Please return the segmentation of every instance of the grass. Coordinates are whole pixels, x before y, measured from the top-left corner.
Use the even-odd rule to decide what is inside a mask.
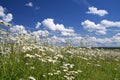
[[[96,49],[89,48],[69,47],[70,45],[68,44],[65,46],[64,47],[60,46],[48,46],[49,42],[48,43],[47,37],[40,38],[40,43],[37,39],[36,41],[36,36],[32,36],[31,34],[17,33],[15,35],[10,32],[5,31],[2,29],[0,29],[0,31],[2,31],[5,33],[0,33],[0,80],[120,80],[120,50],[104,49],[100,49],[94,48]],[[4,23],[5,22],[1,22],[0,25],[3,25]]]
[[[76,80],[120,80],[120,60],[117,56],[117,58],[111,57],[100,56],[97,54],[93,55],[83,54],[84,52],[89,53],[90,49],[89,51],[81,49],[82,52],[83,50],[83,53],[80,53],[79,48],[75,49],[72,48],[68,51],[75,51],[73,52],[67,52],[67,48],[59,48],[59,53],[56,53],[56,51],[51,51],[52,48],[49,47],[48,49],[43,49],[45,50],[41,53],[33,53],[34,51],[33,49],[32,53],[28,51],[21,54],[10,54],[0,55],[0,79],[3,80],[30,80],[31,77],[37,80]],[[94,52],[96,51],[94,50],[93,50]],[[74,52],[78,51],[77,52],[77,53]]]

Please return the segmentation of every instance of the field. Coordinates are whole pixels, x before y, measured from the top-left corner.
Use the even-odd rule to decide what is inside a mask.
[[[17,53],[13,54],[14,53],[8,54],[0,54],[0,79],[3,80],[120,80],[120,50],[109,50],[99,49],[83,48],[65,47],[45,47],[39,46],[41,47],[34,48],[35,46],[33,48],[29,46],[23,46],[25,47],[21,53]]]
[[[73,47],[69,44],[67,44],[64,46],[49,45],[47,44],[51,42],[48,42],[47,37],[42,38],[42,41],[37,41],[37,40],[35,36],[26,35],[21,33],[16,35],[14,35],[8,31],[4,31],[3,29],[0,29],[1,33],[0,31],[0,80],[120,80],[120,49],[102,49],[87,47]]]

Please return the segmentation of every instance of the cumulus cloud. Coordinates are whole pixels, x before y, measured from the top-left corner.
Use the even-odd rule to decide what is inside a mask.
[[[94,30],[96,34],[106,34],[106,28],[102,26],[100,25],[102,24],[96,24],[93,22],[89,20],[85,20],[85,21],[80,24],[85,28],[83,29],[85,29],[90,32],[94,32]]]
[[[91,37],[94,39],[92,40],[98,43],[103,44],[110,42],[108,43],[112,42],[111,39],[112,38],[101,38]]]
[[[74,32],[63,32],[65,31],[61,32],[61,35],[64,36],[77,36],[78,34]]]
[[[51,37],[52,38],[48,40],[52,41],[54,44],[54,42],[57,43],[65,43],[66,42],[65,38],[61,37],[58,37],[54,35],[55,36]]]
[[[70,28],[64,28],[66,27],[62,24],[56,24],[54,23],[54,19],[50,18],[46,18],[48,19],[44,19],[42,22],[43,26],[44,26],[53,31],[57,31],[64,32],[62,31],[69,32],[74,32],[74,30]]]
[[[112,41],[118,43],[120,43],[120,33],[118,33],[112,37]]]
[[[37,21],[35,29],[36,28],[38,28],[42,25],[40,24],[42,23],[38,22]]]
[[[3,16],[3,21],[8,22],[12,21],[13,17],[14,16],[10,13],[6,14],[8,15]]]
[[[89,20],[85,20],[85,21],[80,24],[85,28],[83,29],[85,29],[90,32],[95,32],[97,34],[106,34],[107,29],[110,27],[120,27],[120,22],[119,21],[115,21],[103,20],[99,23],[97,24],[95,24],[95,22]]]
[[[54,35],[53,37],[49,38],[49,42],[50,40],[51,44],[56,44],[54,45],[58,44],[57,45],[63,44],[62,45],[69,41],[71,45],[76,46],[80,46],[81,38],[83,41],[82,42],[82,46],[86,46],[97,47],[119,47],[120,46],[119,42],[120,44],[120,33],[117,33],[117,34],[109,38],[105,37],[106,38],[98,38],[94,36],[88,36],[87,38],[85,37],[79,36],[81,35],[77,36],[65,37],[59,37]],[[86,44],[87,41],[88,44]]]
[[[1,5],[0,8],[0,17],[6,16],[5,15],[4,11],[5,11],[3,7]]]
[[[98,15],[100,16],[103,16],[109,13],[105,10],[99,10],[95,7],[94,8],[93,6],[88,8],[89,10],[89,11],[85,13]]]
[[[72,35],[68,32],[62,32],[60,33],[64,36],[69,36]]]
[[[120,37],[120,33],[118,33],[113,37]]]
[[[95,36],[93,37],[88,37],[88,41],[89,41],[91,46],[96,47],[119,47],[120,45],[120,33],[115,34],[114,36],[107,38],[108,37],[102,38],[96,38]]]
[[[14,33],[20,33],[27,34],[27,32],[24,26],[22,25],[14,25],[14,26],[10,28],[10,31]]]
[[[108,27],[114,27],[112,26],[120,27],[120,22],[116,21],[103,20],[102,20],[100,24],[103,26]]]
[[[32,32],[32,34],[38,37],[41,36],[45,37],[49,35],[49,32],[46,30],[40,30]]]
[[[26,2],[25,6],[33,7],[33,3],[31,2],[27,3]]]
[[[93,37],[89,37],[89,39],[88,39],[90,43],[90,46],[95,47],[107,47],[112,45],[112,41],[111,38],[99,38]]]
[[[0,20],[5,22],[9,22],[12,21],[13,17],[13,15],[11,13],[5,14],[5,7],[4,9],[1,5],[0,7]]]
[[[66,35],[66,37],[58,36],[55,35],[50,38],[49,39],[50,44],[53,45],[66,45],[66,43],[70,43],[68,44],[74,46],[79,46],[80,45],[80,41],[82,37],[77,35],[75,36],[71,36],[67,37]]]

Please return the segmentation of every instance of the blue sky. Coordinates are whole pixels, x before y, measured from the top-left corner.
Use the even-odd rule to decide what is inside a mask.
[[[4,14],[8,15],[6,14],[10,13],[12,16],[12,17],[11,21],[6,21],[9,22],[14,26],[18,26],[22,25],[25,29],[26,31],[29,30],[32,32],[44,31],[47,30],[51,35],[52,36],[58,39],[63,39],[69,35],[71,39],[86,38],[84,37],[88,36],[89,41],[92,41],[91,45],[94,46],[108,46],[119,47],[120,45],[120,19],[119,15],[120,13],[119,9],[120,5],[119,6],[120,1],[118,0],[117,1],[109,0],[109,2],[106,0],[0,0],[0,6],[5,9]],[[3,20],[2,16],[0,16]]]

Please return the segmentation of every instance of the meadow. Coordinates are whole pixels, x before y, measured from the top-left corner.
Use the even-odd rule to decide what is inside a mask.
[[[0,31],[0,80],[120,80],[120,50],[118,49],[101,49],[88,47],[82,48],[84,47],[74,47],[69,45],[63,46],[48,45],[47,38],[44,38],[41,42],[43,43],[41,43],[37,41],[35,36],[31,36],[23,34],[11,35],[13,34],[9,32],[9,28],[8,31],[5,31],[5,30],[1,28]],[[5,23],[0,23],[1,24],[3,25]],[[8,25],[7,25],[8,27],[10,26]],[[30,39],[33,38],[35,39]]]

